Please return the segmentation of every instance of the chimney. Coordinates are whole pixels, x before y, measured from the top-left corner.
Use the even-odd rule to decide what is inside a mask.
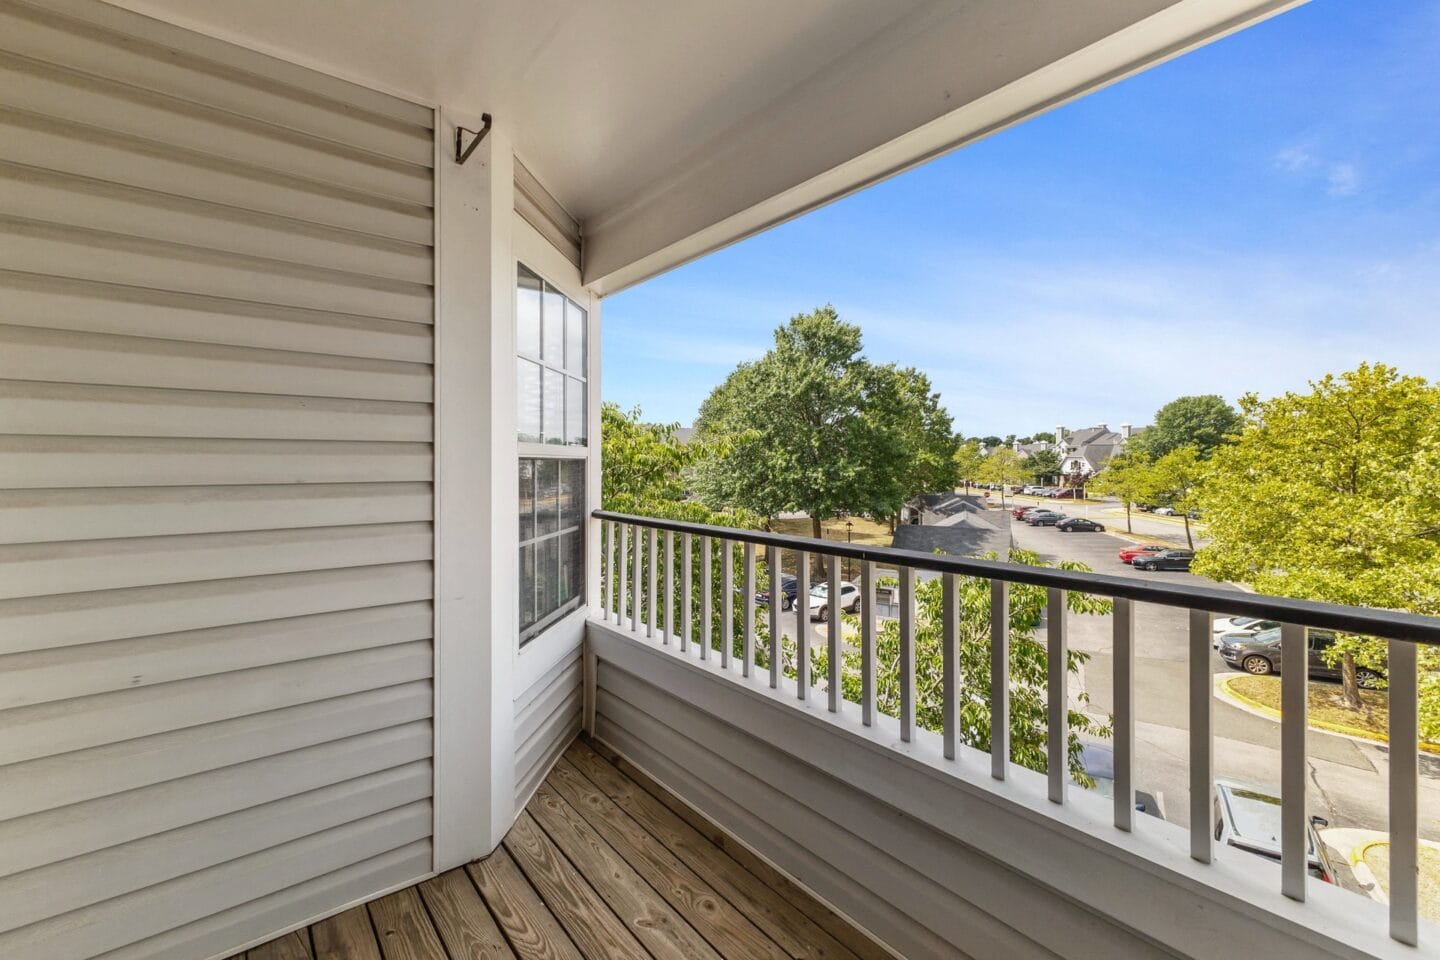
[[[1057,447],[1063,447],[1065,435],[1065,427],[1056,425],[1055,430],[1055,440]]]
[[[1129,440],[1133,434],[1133,426],[1127,423],[1120,425],[1120,432],[1124,440]]]

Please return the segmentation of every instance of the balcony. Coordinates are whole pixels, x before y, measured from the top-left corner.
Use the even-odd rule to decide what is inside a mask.
[[[581,740],[569,746],[498,850],[487,858],[349,910],[249,950],[247,960],[375,960],[410,957],[437,960],[610,957],[684,957],[708,960],[811,958],[815,960],[884,960],[889,954],[743,847],[738,847],[660,785],[603,746]]]
[[[1416,616],[1044,568],[866,547],[603,513],[605,572],[602,598],[588,625],[586,728],[903,955],[1219,956],[1243,942],[1250,956],[1403,956],[1435,935],[1418,923],[1414,865],[1417,843],[1416,644],[1440,642],[1440,622]],[[1282,621],[1289,662],[1302,662],[1307,627],[1340,630],[1389,639],[1391,758],[1389,769],[1389,817],[1395,864],[1388,908],[1307,876],[1305,674],[1294,670],[1283,675],[1281,855],[1278,864],[1217,842],[1213,830],[1212,615],[1248,615]],[[945,609],[946,657],[941,678],[915,676],[916,579],[938,577],[954,599],[957,577],[988,579],[994,609],[1003,609],[1011,585],[1045,587],[1048,730],[1067,729],[1065,593],[1073,590],[1113,601],[1115,795],[1108,799],[1071,782],[1060,737],[1049,737],[1046,775],[1012,763],[1002,736],[984,753],[961,742],[956,601]],[[1135,614],[1143,603],[1187,610],[1189,699],[1188,828],[1135,813]],[[859,569],[858,635],[846,638],[837,616],[822,625],[829,672],[813,676],[806,658],[786,658],[779,637],[808,632],[808,610],[749,605],[763,552],[799,577],[797,596],[807,596],[809,558],[827,556],[830,596],[836,596],[841,560]],[[894,569],[899,579],[899,711],[889,717],[876,704],[876,569]],[[991,617],[990,688],[1009,690],[1007,619]],[[917,680],[941,687],[944,723],[930,731],[916,723]],[[846,700],[838,672],[846,643],[860,652],[860,700]],[[991,730],[1007,731],[1008,696],[989,698]],[[768,626],[768,647],[757,643],[757,617]]]

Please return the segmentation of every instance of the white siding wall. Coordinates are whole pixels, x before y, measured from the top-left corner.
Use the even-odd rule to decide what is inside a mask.
[[[0,0],[0,893],[0,957],[64,960],[93,957],[197,958],[217,954],[432,870],[432,111],[95,4],[65,0],[46,9]]]
[[[515,698],[515,756],[516,812],[523,808],[559,756],[579,732],[581,721],[581,654],[579,648],[571,648],[549,670]]]

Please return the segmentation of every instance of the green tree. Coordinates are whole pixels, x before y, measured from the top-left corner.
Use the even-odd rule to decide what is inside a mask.
[[[915,496],[952,490],[959,479],[955,459],[958,444],[950,414],[940,405],[940,395],[932,389],[928,377],[915,369],[883,365],[874,369],[874,386],[867,399],[864,415],[880,430],[889,432],[899,439],[904,450],[899,462],[876,472],[876,482],[890,481],[896,485],[896,509],[888,515],[892,531],[899,516],[899,506]]]
[[[1177,511],[1183,519],[1187,544],[1193,551],[1194,545],[1189,514],[1200,506],[1198,497],[1206,477],[1206,470],[1198,447],[1184,446],[1173,449],[1154,461],[1148,468],[1149,488],[1146,492],[1147,499]]]
[[[1220,448],[1211,462],[1210,477],[1200,497],[1212,543],[1197,556],[1196,573],[1247,584],[1264,593],[1440,615],[1440,386],[1382,364],[1368,364],[1312,382],[1307,393],[1287,393],[1264,401],[1251,394],[1240,400],[1245,422],[1234,444]],[[1361,709],[1356,664],[1383,674],[1385,645],[1375,640],[1343,635],[1332,650],[1341,665],[1346,700],[1353,709]],[[1431,739],[1440,734],[1440,655],[1428,647],[1423,654],[1422,734]]]
[[[626,413],[613,403],[602,406],[601,456],[602,460],[601,500],[603,509],[632,515],[743,529],[759,529],[762,520],[750,512],[737,509],[716,510],[685,495],[685,471],[710,453],[703,443],[681,443],[675,435],[679,425],[646,423],[638,407]],[[648,623],[650,603],[657,604],[656,628],[663,626],[663,541],[663,534],[656,532],[657,597],[651,597],[627,576],[626,603],[630,611],[639,603],[637,620]],[[710,613],[712,646],[723,638],[722,561],[719,541],[712,541],[711,593],[713,600]],[[702,637],[701,587],[704,576],[698,537],[691,544],[691,640],[699,644]],[[672,621],[678,634],[684,621],[680,578],[683,567],[681,539],[677,536],[672,541]],[[650,550],[648,530],[640,529],[639,543],[628,537],[623,561],[630,572],[638,548],[643,574],[648,577]],[[743,605],[735,603],[731,612],[735,655],[741,654]],[[743,584],[743,553],[737,548],[731,560],[733,583],[738,587]],[[614,563],[616,548],[608,526],[601,539],[607,568]],[[757,589],[767,589],[770,577],[762,555],[757,565]],[[757,631],[768,640],[766,625],[757,616]],[[611,588],[618,591],[619,577],[612,578]],[[762,649],[761,658],[769,663]]]
[[[1037,482],[1044,483],[1050,478],[1059,476],[1062,462],[1059,453],[1051,448],[1032,452],[1022,460],[1023,465],[1033,479]]]
[[[1011,584],[1009,614],[1011,760],[1043,774],[1047,768],[1047,648],[1035,633],[1043,621],[1047,599],[1045,587]],[[990,708],[990,583],[987,579],[958,576],[961,705],[958,740],[976,749],[989,751],[991,743]],[[942,690],[944,578],[921,579],[916,586],[916,618],[914,628],[917,724],[936,733],[943,731],[943,701]],[[883,619],[876,632],[876,701],[879,711],[896,717],[900,707],[899,664],[899,624],[895,619]],[[1082,737],[1109,737],[1111,722],[1097,720],[1084,711],[1089,696],[1078,693],[1079,708],[1067,709],[1069,729],[1067,749],[1069,773],[1077,783],[1094,786],[1081,763]],[[842,655],[842,690],[846,699],[857,702],[861,696],[860,652],[847,648]],[[1110,601],[1075,592],[1066,592],[1067,609],[1074,614],[1104,615],[1110,611]],[[1008,560],[1033,566],[1053,566],[1029,551],[1010,550]],[[828,652],[818,647],[812,653],[814,677],[827,676]],[[1067,670],[1075,676],[1090,655],[1072,649],[1067,655]],[[1082,562],[1062,561],[1061,569],[1089,570]],[[858,622],[846,614],[846,622],[858,630]]]
[[[1132,508],[1135,503],[1151,503],[1155,495],[1155,477],[1152,463],[1146,455],[1140,452],[1118,454],[1110,458],[1103,469],[1090,481],[1089,487],[1092,492],[1103,495],[1115,495],[1125,504],[1127,523],[1127,532],[1133,532],[1132,519]]]
[[[991,450],[1004,445],[1003,439],[996,435],[990,435],[980,439],[986,448]]]
[[[979,441],[971,438],[958,446],[953,457],[955,463],[957,480],[964,482],[966,495],[968,495],[971,484],[979,482],[984,460]]]
[[[1037,442],[1054,443],[1056,438],[1053,432],[1037,432],[1032,435],[1031,442]]]
[[[823,522],[846,513],[893,518],[918,484],[949,479],[950,424],[926,378],[914,371],[873,365],[862,356],[860,328],[841,321],[833,307],[827,306],[793,318],[774,332],[774,347],[759,361],[741,365],[704,401],[696,424],[698,437],[713,446],[692,470],[693,488],[705,503],[743,509],[771,519],[782,511],[801,510],[810,517],[813,537],[822,537]]]
[[[1001,488],[1002,508],[1006,504],[1005,498],[1008,486],[1022,482],[1028,474],[1019,456],[1010,447],[999,447],[985,457],[980,470],[979,477],[983,482],[999,484]]]
[[[1130,447],[1143,452],[1156,461],[1173,450],[1187,446],[1196,448],[1201,459],[1206,459],[1241,427],[1241,415],[1220,396],[1211,394],[1179,397],[1157,410],[1154,424],[1132,439]]]

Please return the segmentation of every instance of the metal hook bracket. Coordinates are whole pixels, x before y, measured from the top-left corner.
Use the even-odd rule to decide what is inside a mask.
[[[455,163],[463,165],[491,130],[492,120],[490,113],[481,113],[482,125],[479,131],[469,130],[463,127],[457,126],[455,137]],[[468,133],[472,138],[467,147],[464,143],[464,136]]]

